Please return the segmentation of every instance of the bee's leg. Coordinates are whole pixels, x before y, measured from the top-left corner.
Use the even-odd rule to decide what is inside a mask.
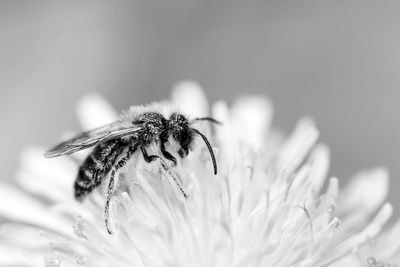
[[[131,157],[133,153],[137,150],[138,145],[134,145],[129,147],[127,153],[127,154],[116,163],[111,171],[109,183],[108,187],[107,196],[105,207],[105,212],[104,214],[106,227],[109,234],[113,234],[109,224],[109,206],[111,198],[114,192],[114,186],[115,186],[114,182],[114,178],[117,171],[121,168],[125,166],[127,162]]]
[[[144,146],[141,146],[141,150],[143,154],[145,161],[149,163],[157,159],[159,159],[162,167],[167,174],[172,177],[174,181],[179,188],[185,198],[188,198],[188,196],[184,190],[182,188],[179,182],[181,179],[176,177],[172,172],[163,159],[157,155],[148,155],[146,150]]]
[[[172,161],[173,165],[171,166],[176,166],[177,162],[176,158],[167,151],[166,150],[165,145],[166,141],[165,140],[161,140],[160,144],[160,148],[161,152],[165,158],[171,161]]]
[[[177,178],[172,172],[169,167],[165,164],[165,163],[161,158],[161,165],[164,170],[168,175],[172,177],[175,183],[176,184],[186,200],[188,198],[188,194],[185,192],[181,186],[182,180],[179,176]]]
[[[143,155],[144,160],[148,163],[153,162],[155,160],[159,159],[160,157],[156,155],[148,155],[148,154],[144,146],[141,146],[141,150]]]

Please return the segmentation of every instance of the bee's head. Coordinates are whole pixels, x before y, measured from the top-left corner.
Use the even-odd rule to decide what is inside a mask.
[[[182,114],[176,113],[172,113],[168,122],[168,130],[171,137],[178,143],[180,147],[178,151],[179,156],[183,158],[184,157],[188,155],[189,151],[189,147],[192,142],[193,137],[193,133],[190,128],[188,119],[184,116]]]
[[[168,127],[169,134],[180,146],[178,153],[182,158],[188,155],[189,151],[194,135],[198,135],[202,138],[206,145],[208,150],[209,150],[213,165],[214,169],[214,174],[217,174],[217,165],[214,153],[212,148],[206,136],[196,129],[191,127],[192,124],[198,121],[208,121],[212,123],[221,124],[218,121],[210,117],[196,118],[189,122],[187,118],[181,114],[177,113],[173,113],[170,117]]]

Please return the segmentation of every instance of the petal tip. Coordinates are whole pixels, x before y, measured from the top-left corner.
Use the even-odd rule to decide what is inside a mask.
[[[178,83],[173,87],[171,94],[171,98],[173,103],[177,104],[181,110],[190,114],[190,115],[199,116],[204,116],[208,115],[209,111],[209,107],[207,98],[201,86],[197,82],[189,80],[185,80]]]
[[[86,130],[95,128],[106,124],[114,121],[118,118],[118,114],[105,98],[99,94],[95,92],[89,92],[81,98],[78,102],[76,109],[78,118],[82,128]]]

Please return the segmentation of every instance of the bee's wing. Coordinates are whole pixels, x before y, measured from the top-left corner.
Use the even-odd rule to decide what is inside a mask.
[[[49,158],[54,157],[70,154],[90,147],[95,145],[101,142],[134,134],[136,132],[142,128],[141,124],[129,124],[131,123],[124,124],[121,120],[92,130],[81,133],[70,139],[60,143],[46,151],[45,156]]]

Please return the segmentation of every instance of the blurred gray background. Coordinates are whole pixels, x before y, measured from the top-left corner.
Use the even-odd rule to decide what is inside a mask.
[[[134,104],[141,104],[167,97],[171,86],[182,79],[194,79],[201,83],[212,101],[226,99],[229,103],[238,95],[246,93],[267,94],[275,104],[274,124],[288,131],[292,130],[297,120],[305,114],[314,117],[322,134],[320,140],[329,144],[332,156],[330,174],[339,177],[343,185],[349,177],[360,169],[383,165],[389,167],[391,178],[390,201],[395,203],[397,215],[400,211],[400,197],[395,193],[400,184],[400,123],[400,1],[279,1],[165,0],[130,1],[107,1],[30,2],[4,1],[0,2],[0,59],[1,175],[2,179],[11,179],[17,166],[19,153],[28,144],[50,145],[67,129],[79,130],[75,114],[75,103],[87,91],[98,91],[107,97],[114,106],[120,110]]]

